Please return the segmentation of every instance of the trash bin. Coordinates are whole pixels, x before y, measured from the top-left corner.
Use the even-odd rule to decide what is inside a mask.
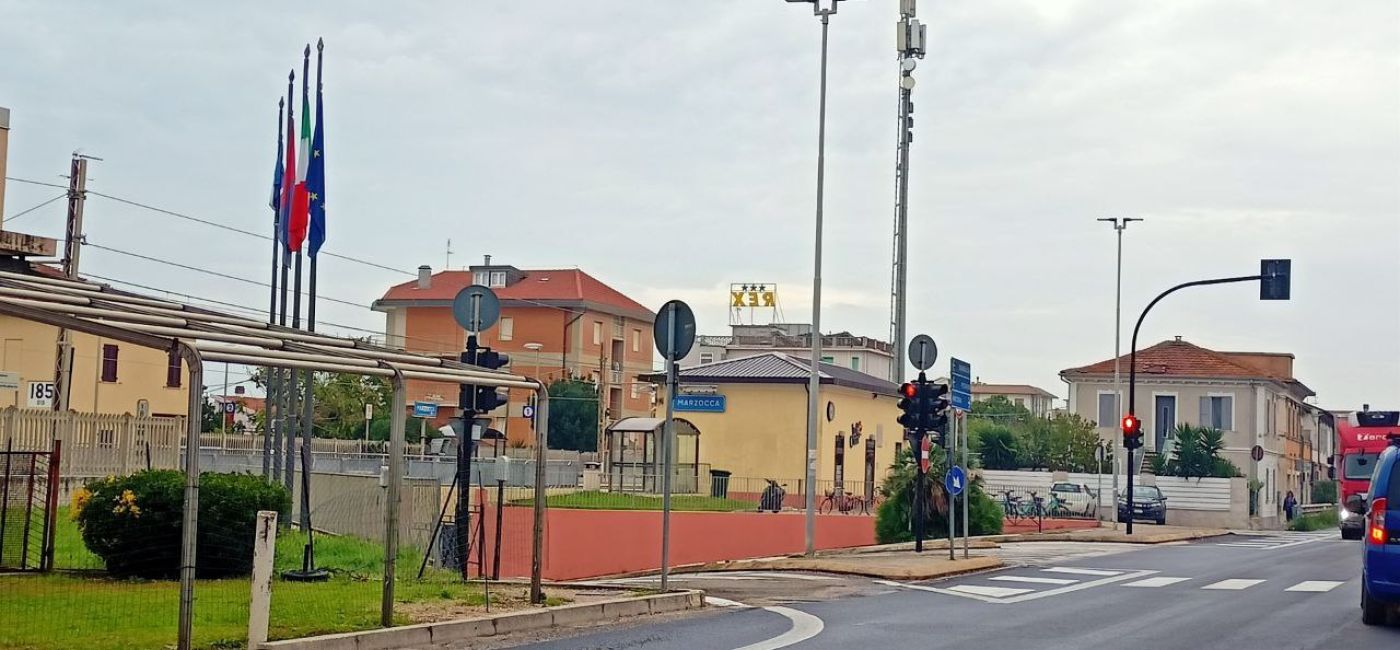
[[[717,498],[727,498],[728,486],[732,472],[723,470],[716,470],[712,469],[710,472],[711,476],[711,496]]]

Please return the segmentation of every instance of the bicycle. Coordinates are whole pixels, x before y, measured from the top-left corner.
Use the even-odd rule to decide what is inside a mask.
[[[1020,497],[1016,497],[1012,496],[1012,490],[1007,490],[1003,492],[1003,503],[1004,517],[1009,520],[1017,520],[1024,516],[1022,512],[1023,508]]]
[[[847,491],[842,494],[838,494],[834,491],[826,491],[824,498],[821,502],[818,509],[820,514],[830,514],[834,510],[844,514],[850,514],[852,511],[861,507],[862,499]]]

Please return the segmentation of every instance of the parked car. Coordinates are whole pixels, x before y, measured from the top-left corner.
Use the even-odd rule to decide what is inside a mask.
[[[1133,493],[1132,517],[1133,521],[1144,520],[1154,521],[1159,525],[1166,525],[1166,498],[1157,486],[1134,486]],[[1119,498],[1117,505],[1118,517],[1118,522],[1127,522],[1129,517],[1128,504],[1128,499],[1124,496]]]
[[[1094,516],[1095,507],[1098,500],[1095,492],[1085,485],[1065,482],[1060,482],[1052,484],[1051,491],[1052,503],[1057,501],[1048,514],[1053,517],[1066,515]]]
[[[1381,453],[1371,479],[1371,497],[1365,519],[1365,531],[1362,576],[1362,620],[1365,625],[1376,625],[1385,623],[1390,611],[1400,607],[1400,435],[1390,437],[1390,446]]]

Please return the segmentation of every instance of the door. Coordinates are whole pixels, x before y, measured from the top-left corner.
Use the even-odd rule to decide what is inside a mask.
[[[1165,450],[1165,443],[1168,433],[1176,427],[1176,395],[1156,395],[1154,399],[1155,407],[1154,411],[1155,445],[1153,449],[1160,452]]]

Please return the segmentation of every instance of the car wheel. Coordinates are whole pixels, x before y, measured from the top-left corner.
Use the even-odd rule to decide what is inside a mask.
[[[1360,531],[1351,531],[1347,529],[1341,529],[1341,535],[1342,539],[1347,540],[1359,540],[1362,536]]]
[[[1365,588],[1363,577],[1362,598],[1362,622],[1366,625],[1371,626],[1385,624],[1387,616],[1387,608],[1384,604],[1369,596],[1369,591]]]
[[[1156,524],[1159,525],[1166,525],[1166,520],[1165,516],[1164,516],[1157,519],[1156,520]]]

